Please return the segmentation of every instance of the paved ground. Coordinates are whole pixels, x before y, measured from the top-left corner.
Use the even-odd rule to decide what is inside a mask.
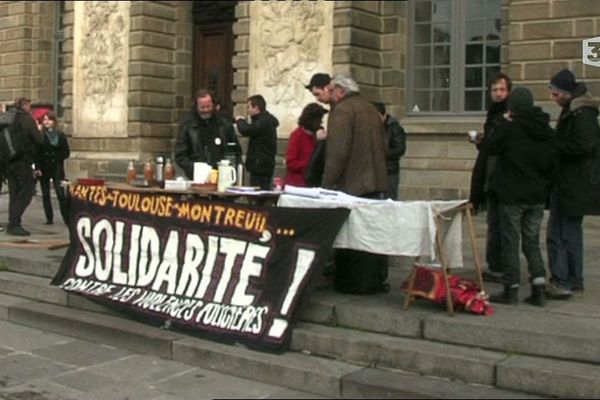
[[[84,341],[5,322],[0,322],[0,399],[13,400],[138,400],[189,400],[219,398],[323,398],[315,395],[294,391],[281,387],[231,376],[216,372],[150,356],[137,354],[118,348]]]

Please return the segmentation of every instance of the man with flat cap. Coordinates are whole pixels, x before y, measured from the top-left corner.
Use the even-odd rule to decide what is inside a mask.
[[[585,84],[577,81],[572,71],[564,68],[551,78],[549,88],[555,101],[562,109],[556,125],[559,154],[559,169],[555,186],[550,198],[550,215],[548,223],[547,242],[549,267],[551,275],[547,293],[549,297],[561,299],[570,297],[573,291],[583,292],[583,236],[582,223],[584,215],[600,215],[600,185],[597,172],[600,167],[600,127],[598,123],[599,107],[600,101],[589,93]]]

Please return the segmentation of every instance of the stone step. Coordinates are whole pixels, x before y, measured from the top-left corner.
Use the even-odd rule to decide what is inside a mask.
[[[46,256],[42,256],[33,252],[29,254],[29,257],[25,257],[14,249],[7,249],[6,252],[3,248],[3,253],[0,257],[0,261],[8,270],[25,274],[50,278],[54,277],[60,267],[60,262],[66,249],[56,250],[57,254],[50,257]]]
[[[50,278],[34,276],[12,272],[2,271],[0,274],[0,293],[56,304],[67,305],[67,293],[61,289],[50,285]]]
[[[366,368],[344,377],[342,383],[344,398],[364,398],[383,399],[387,398],[400,399],[436,398],[445,399],[527,399],[542,398],[535,395],[496,388],[483,385],[464,384],[437,378],[425,377],[413,374],[402,373],[395,371],[384,370],[371,368]]]
[[[114,315],[119,313],[113,309],[100,304],[82,296],[66,292],[60,288],[50,284],[50,279],[46,277],[33,276],[24,274],[6,271],[0,271],[0,294],[12,296],[59,305],[64,305],[82,310],[91,311]]]
[[[600,319],[592,317],[583,317],[551,312],[532,312],[526,313],[518,312],[515,307],[498,307],[496,314],[491,318],[473,318],[473,316],[458,314],[454,316],[440,315],[431,315],[423,320],[423,337],[429,340],[483,348],[514,353],[592,363],[600,363],[600,338],[597,334],[600,330]]]
[[[529,355],[596,363],[600,363],[600,339],[596,336],[600,328],[600,318],[595,314],[591,316],[577,316],[562,310],[568,303],[559,303],[555,311],[530,307],[532,312],[524,313],[513,307],[496,306],[497,313],[492,317],[479,317],[462,313],[451,316],[445,314],[443,308],[425,301],[416,302],[409,311],[402,310],[403,295],[398,293],[366,297],[345,295],[325,291],[313,293],[299,315],[303,321],[401,337],[413,338],[504,352],[516,352]],[[81,296],[65,292],[61,289],[50,285],[50,279],[4,271],[0,271],[0,294],[8,295],[118,316],[117,311]]]
[[[546,396],[551,396],[563,398],[600,398],[600,366],[587,364],[525,356],[513,356],[499,364],[497,368],[497,386],[530,392],[534,392]]]
[[[116,316],[105,315],[88,311],[74,309],[58,305],[45,303],[32,303],[9,307],[9,321],[31,327],[96,342],[108,344],[142,353],[170,359],[172,342],[184,336],[172,332],[160,329],[153,329],[148,325]]]
[[[32,303],[32,300],[14,296],[0,294],[0,320],[8,320],[9,316],[9,311],[10,307],[17,305],[23,304],[27,304]]]
[[[490,385],[495,385],[495,366],[507,357],[505,353],[440,343],[419,339],[402,338],[341,328],[333,328],[313,324],[301,323],[293,330],[292,350],[305,352],[344,361],[366,365],[373,365],[396,369],[433,376],[437,376],[466,382]]]
[[[365,367],[359,365],[293,352],[278,355],[254,351],[238,346],[231,346],[179,334],[123,318],[111,316],[44,303],[31,303],[24,299],[0,295],[0,307],[8,309],[11,322],[99,343],[107,344],[165,358],[246,378],[285,386],[327,396],[356,398],[537,398],[523,393],[481,385],[473,385],[406,373],[402,371]]]

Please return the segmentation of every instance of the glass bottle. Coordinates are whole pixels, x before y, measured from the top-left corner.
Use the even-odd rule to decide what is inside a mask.
[[[136,172],[133,159],[132,161],[131,159],[128,164],[127,170],[126,183],[128,184],[132,184],[132,183],[136,178]]]
[[[172,163],[170,158],[167,158],[164,169],[164,179],[167,180],[171,180],[175,179],[175,169],[173,164]]]
[[[153,164],[151,159],[148,159],[144,167],[144,178],[148,184],[154,180],[154,169],[152,164]]]

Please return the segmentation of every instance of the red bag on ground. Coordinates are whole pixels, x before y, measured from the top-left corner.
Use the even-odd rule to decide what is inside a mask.
[[[493,308],[488,301],[488,297],[485,293],[481,291],[477,283],[471,280],[456,276],[448,275],[449,284],[453,306],[456,310],[463,309],[479,315],[493,315]],[[412,295],[424,298],[439,304],[446,304],[446,288],[442,271],[435,271],[424,266],[416,266],[415,270],[416,276],[412,291]],[[406,292],[408,289],[410,277],[402,284],[402,289]]]

